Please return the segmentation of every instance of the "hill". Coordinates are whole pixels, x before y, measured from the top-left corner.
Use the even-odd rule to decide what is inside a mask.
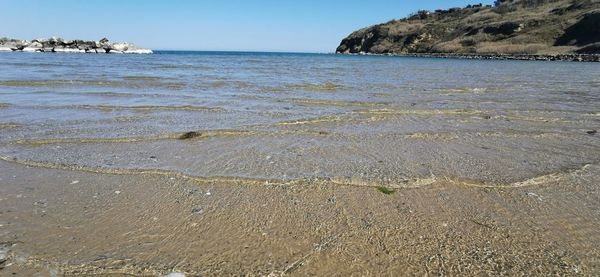
[[[448,10],[419,11],[405,18],[365,28],[354,32],[342,41],[336,52],[341,53],[384,54],[418,54],[422,53],[435,54],[496,55],[549,55],[572,54],[600,54],[600,0],[499,0],[493,5],[472,5],[462,8],[452,8]]]

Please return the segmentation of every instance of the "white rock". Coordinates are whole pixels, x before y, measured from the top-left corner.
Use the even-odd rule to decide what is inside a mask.
[[[128,43],[115,43],[110,47],[112,48],[111,51],[114,51],[112,50],[123,52],[128,50],[132,45]]]
[[[10,52],[12,51],[11,48],[2,46],[0,46],[0,51]]]
[[[30,44],[21,51],[26,52],[31,52],[42,51],[40,50],[44,47],[43,46],[40,42],[35,41]]]

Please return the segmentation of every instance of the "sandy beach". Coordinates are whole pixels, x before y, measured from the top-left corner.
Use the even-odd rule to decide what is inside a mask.
[[[1,271],[3,275],[50,275],[59,273],[67,275],[150,276],[179,272],[192,276],[239,275],[305,276],[310,275],[394,275],[400,272],[407,275],[592,275],[600,269],[600,228],[598,218],[600,167],[592,165],[536,185],[509,188],[482,188],[454,182],[440,181],[425,187],[401,189],[389,195],[370,187],[345,186],[326,181],[301,181],[273,183],[236,179],[192,179],[176,174],[145,172],[98,173],[91,169],[63,168],[40,164],[33,165],[17,161],[0,161],[0,202],[2,249],[8,255]]]

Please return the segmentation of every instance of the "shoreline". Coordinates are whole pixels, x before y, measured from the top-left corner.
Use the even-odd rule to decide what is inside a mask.
[[[403,57],[437,58],[450,59],[486,60],[508,60],[531,61],[556,61],[579,62],[600,62],[600,54],[547,54],[543,55],[539,54],[485,54],[451,53],[384,53],[380,54],[376,53],[338,53],[335,55],[351,55],[380,56]]]

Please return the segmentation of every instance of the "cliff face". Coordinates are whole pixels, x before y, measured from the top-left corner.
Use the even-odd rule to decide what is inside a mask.
[[[407,18],[373,26],[356,31],[342,41],[336,52],[341,53],[403,54],[426,53],[489,54],[555,54],[574,53],[587,54],[600,53],[600,0],[499,0],[495,6],[471,5],[464,8],[455,8],[447,10],[420,11]]]

